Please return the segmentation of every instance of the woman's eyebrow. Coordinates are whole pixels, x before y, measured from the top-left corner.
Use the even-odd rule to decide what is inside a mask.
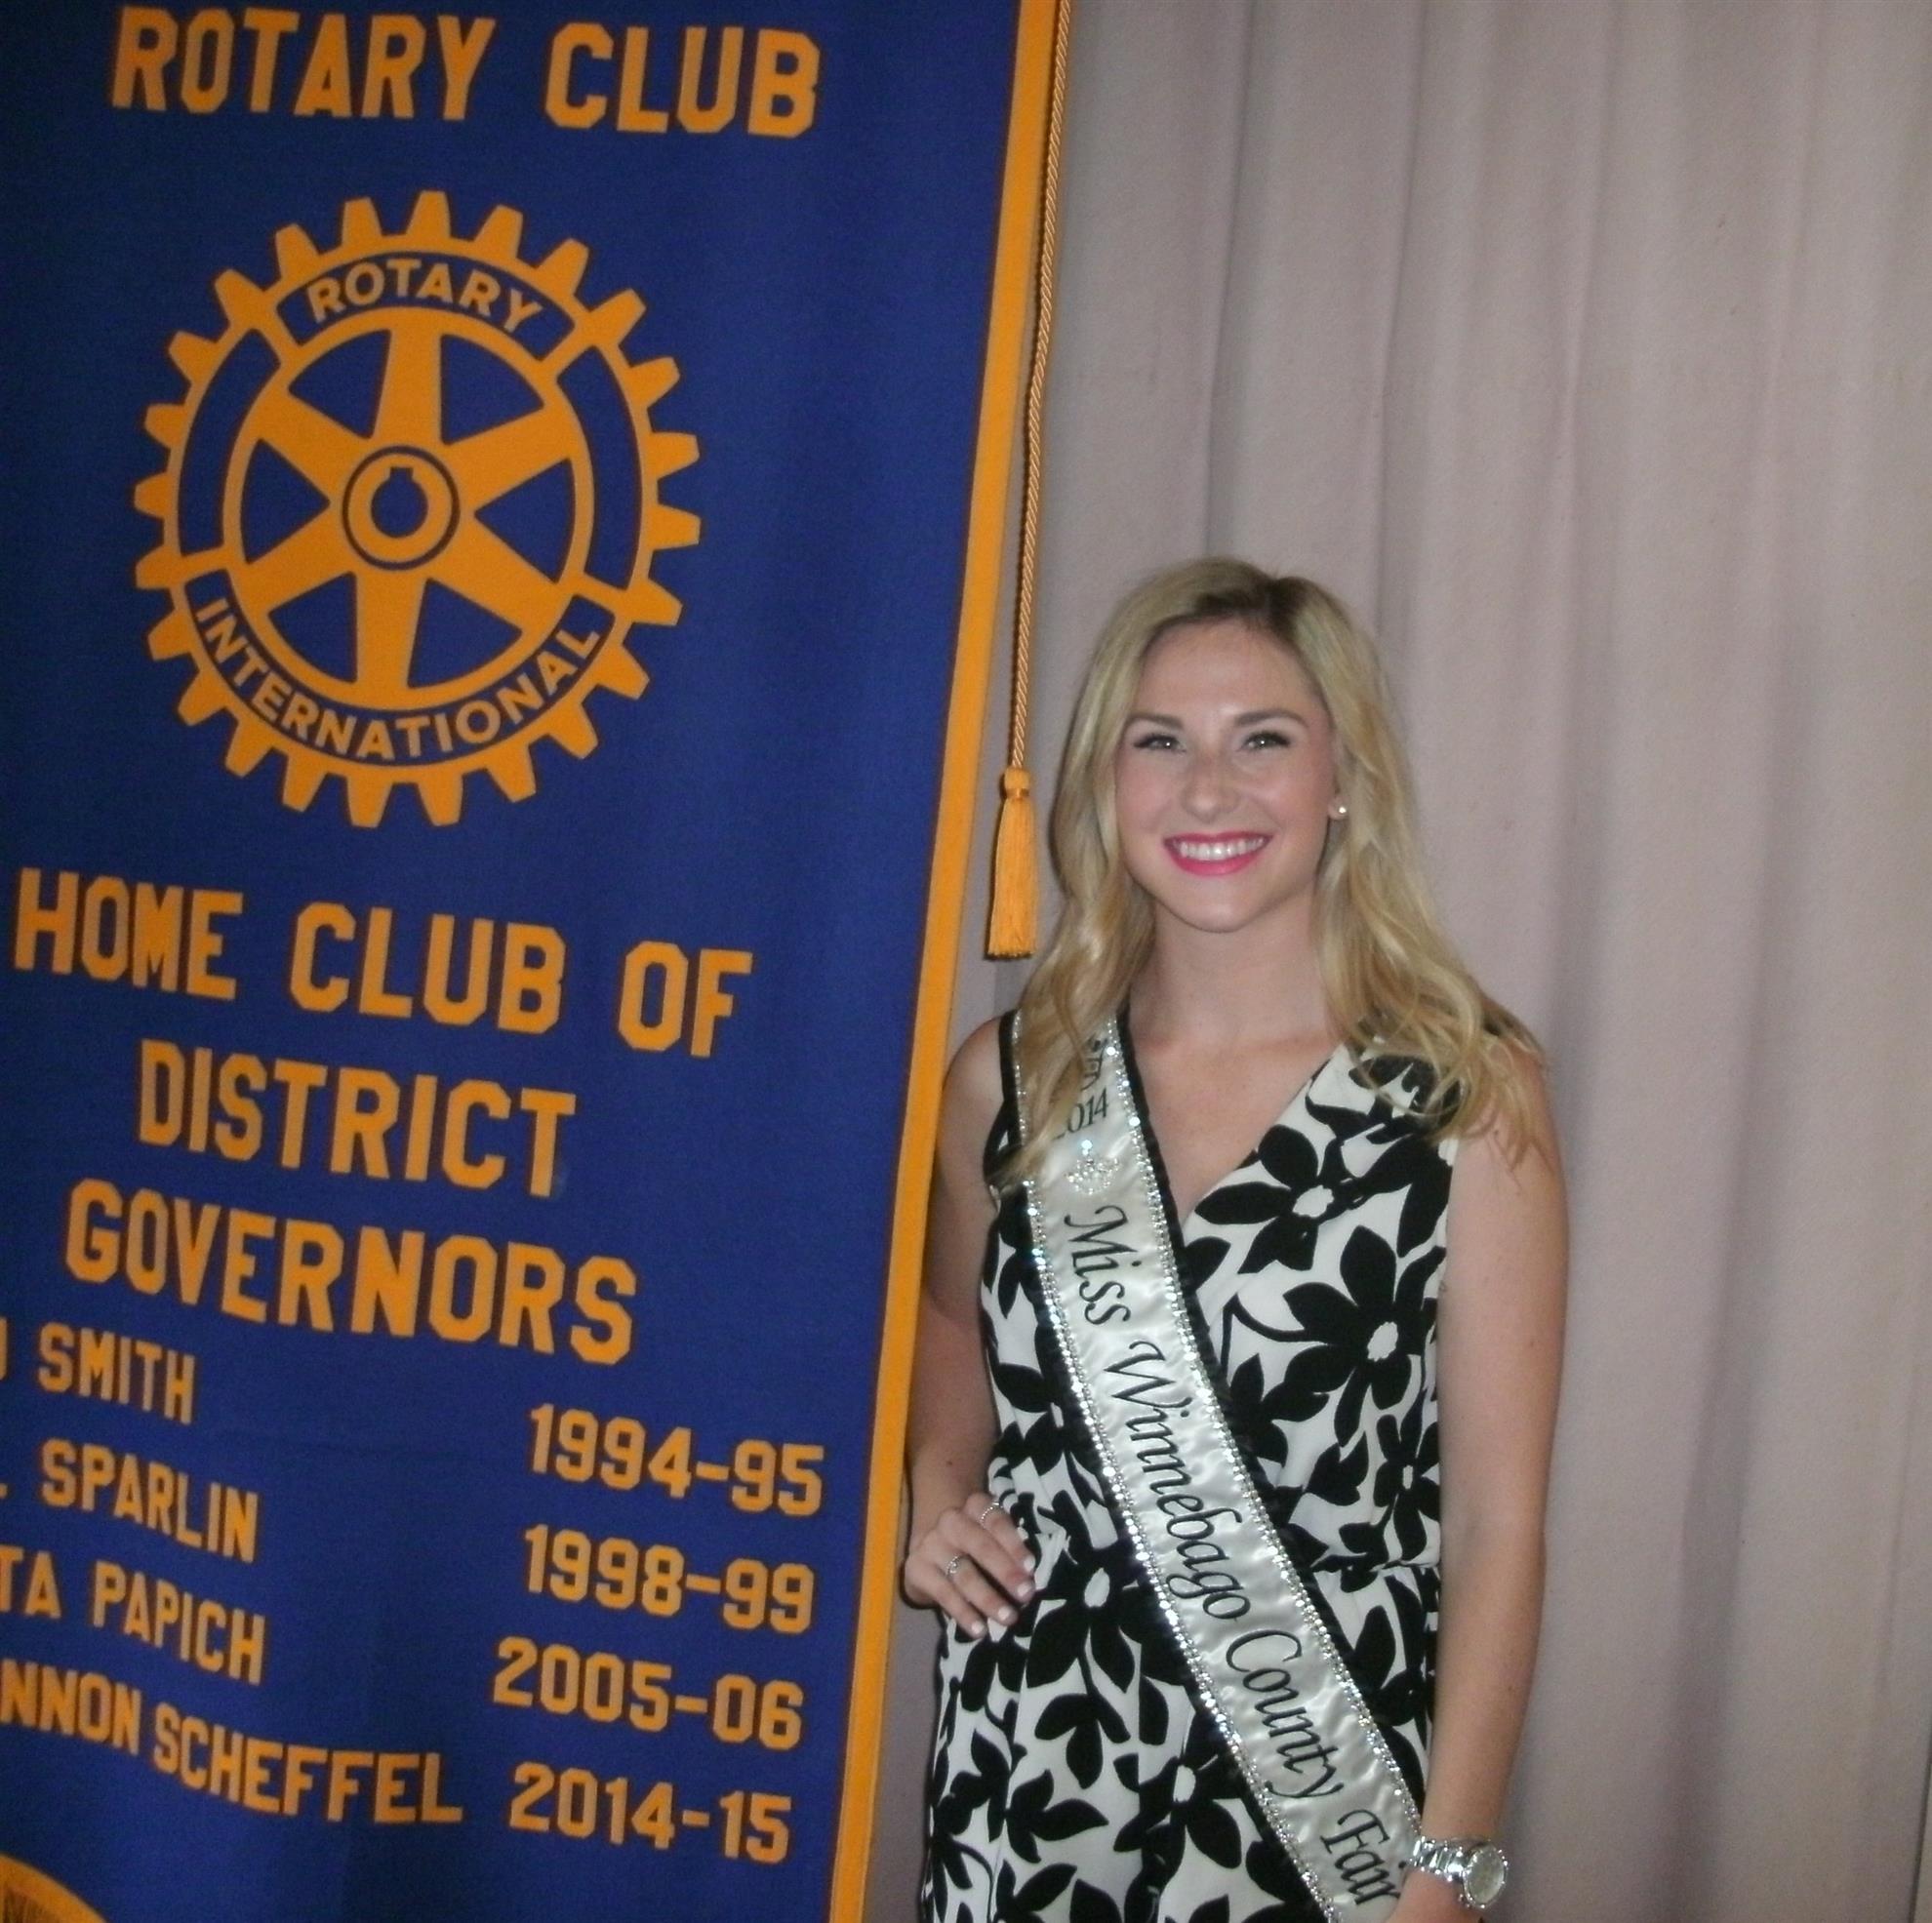
[[[1251,726],[1267,720],[1285,720],[1305,726],[1308,725],[1306,717],[1298,711],[1283,706],[1242,712],[1232,718],[1235,726]],[[1145,724],[1180,729],[1186,724],[1177,716],[1135,709],[1128,717],[1128,725]]]

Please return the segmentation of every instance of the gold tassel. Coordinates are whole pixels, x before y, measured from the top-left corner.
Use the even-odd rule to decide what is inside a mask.
[[[1035,822],[1028,771],[1009,766],[1001,776],[1001,803],[995,830],[991,898],[986,951],[991,958],[1021,958],[1032,954],[1036,943],[1038,898]]]

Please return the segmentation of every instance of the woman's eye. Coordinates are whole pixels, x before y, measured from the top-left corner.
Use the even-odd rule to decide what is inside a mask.
[[[1173,748],[1179,745],[1178,739],[1170,733],[1151,732],[1135,738],[1130,741],[1130,745],[1135,748],[1161,749]]]
[[[1251,747],[1273,747],[1290,745],[1289,738],[1279,730],[1259,730],[1246,738],[1245,744]]]

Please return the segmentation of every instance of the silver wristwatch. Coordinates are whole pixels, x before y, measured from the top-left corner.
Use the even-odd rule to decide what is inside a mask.
[[[1509,1863],[1504,1851],[1492,1840],[1481,1838],[1458,1838],[1440,1839],[1419,1837],[1409,1860],[1412,1866],[1446,1880],[1454,1887],[1460,1906],[1475,1912],[1485,1909],[1501,1896],[1508,1878]]]

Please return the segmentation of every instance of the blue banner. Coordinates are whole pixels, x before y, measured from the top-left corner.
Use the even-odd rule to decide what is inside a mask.
[[[873,1427],[911,1089],[930,1088],[949,960],[927,941],[957,911],[960,769],[971,762],[1022,262],[1040,9],[793,0],[762,22],[647,4],[596,22],[535,1],[494,14],[85,4],[6,9],[0,63],[8,177],[0,362],[5,549],[0,785],[0,1903],[39,1921],[825,1917],[868,1688],[895,1463],[875,1459]]]

